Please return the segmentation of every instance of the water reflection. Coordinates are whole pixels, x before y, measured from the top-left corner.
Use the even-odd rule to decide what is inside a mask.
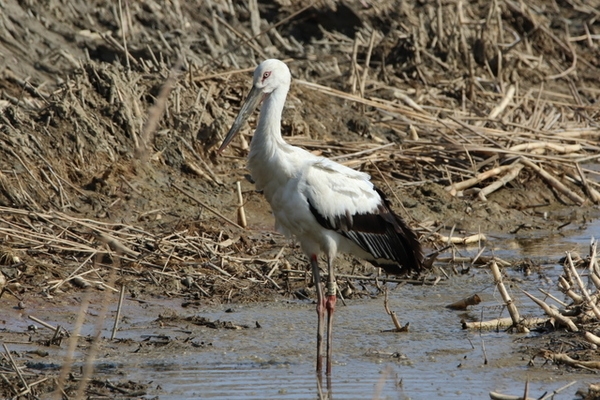
[[[332,386],[331,375],[326,375],[326,393],[323,392],[323,374],[315,374],[316,376],[317,389],[318,399],[321,400],[329,400],[334,398],[333,395]]]

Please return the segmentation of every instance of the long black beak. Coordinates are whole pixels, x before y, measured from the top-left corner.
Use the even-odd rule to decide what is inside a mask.
[[[250,115],[256,108],[261,99],[262,91],[255,86],[253,86],[247,98],[241,108],[239,112],[223,142],[218,150],[219,155],[223,151],[236,135],[240,130],[244,123]]]

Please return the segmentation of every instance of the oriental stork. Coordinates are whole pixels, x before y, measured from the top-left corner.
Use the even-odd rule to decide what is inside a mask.
[[[240,130],[245,121],[255,109],[258,103],[262,102],[258,124],[251,142],[248,160],[248,168],[258,190],[263,192],[272,209],[276,222],[276,228],[287,236],[296,238],[310,261],[317,298],[318,327],[317,332],[317,356],[316,369],[318,374],[322,374],[322,359],[325,312],[327,310],[327,355],[326,374],[331,374],[333,316],[336,302],[336,287],[333,263],[338,252],[351,253],[394,275],[424,269],[421,247],[416,235],[401,218],[392,211],[384,194],[371,183],[369,175],[352,169],[289,144],[283,140],[280,127],[283,108],[291,82],[291,73],[284,62],[274,59],[268,59],[260,64],[254,71],[252,88],[218,151],[222,152]],[[318,257],[322,253],[326,255],[328,272],[325,294],[321,285]]]

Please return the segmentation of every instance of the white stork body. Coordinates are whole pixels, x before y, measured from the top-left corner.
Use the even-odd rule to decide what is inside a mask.
[[[271,206],[276,222],[276,229],[290,237],[294,237],[299,241],[304,252],[309,256],[325,253],[327,257],[333,260],[338,252],[351,253],[366,259],[373,258],[354,242],[333,230],[324,228],[318,221],[310,210],[309,203],[323,216],[332,216],[362,214],[373,212],[381,201],[369,180],[369,175],[348,168],[322,157],[318,157],[300,148],[294,147],[282,141],[275,146],[281,146],[274,156],[266,158],[262,147],[256,146],[251,147],[248,166],[257,189],[262,191]],[[265,102],[263,109],[269,104]]]
[[[317,371],[321,373],[322,361],[321,355],[324,313],[328,310],[327,373],[331,372],[331,343],[332,319],[336,296],[333,266],[333,260],[338,252],[350,253],[367,260],[391,273],[398,273],[422,269],[422,258],[420,246],[415,234],[404,222],[391,211],[385,198],[370,181],[369,175],[349,168],[322,157],[315,156],[303,149],[289,145],[282,139],[280,127],[282,111],[290,85],[291,75],[286,65],[278,60],[266,60],[257,67],[254,74],[254,85],[238,116],[220,148],[219,153],[227,146],[260,100],[263,100],[258,125],[251,143],[248,166],[257,189],[262,191],[272,208],[278,229],[288,236],[295,237],[310,260],[317,293],[318,330]],[[318,256],[321,252],[325,253],[328,263],[327,299],[323,295],[319,277]]]

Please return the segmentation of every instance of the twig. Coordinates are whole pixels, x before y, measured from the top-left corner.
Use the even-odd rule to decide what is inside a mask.
[[[573,381],[565,385],[560,388],[553,391],[547,394],[538,400],[547,400],[553,398],[557,394],[568,388],[576,383],[577,383],[577,381]]]
[[[369,40],[369,45],[365,59],[365,64],[362,77],[360,84],[360,92],[362,97],[364,97],[366,83],[369,70],[369,66],[372,52],[375,40],[376,31],[374,28],[371,33],[370,42]]]
[[[114,340],[117,331],[121,313],[126,287],[126,285],[122,283],[121,287],[118,304],[117,311],[114,322],[111,335],[111,340]]]
[[[58,328],[37,318],[33,316],[29,315],[28,318],[53,331],[56,331]]]
[[[493,120],[504,111],[504,110],[512,100],[515,94],[516,90],[516,85],[510,85],[500,103],[489,112],[488,118]]]

